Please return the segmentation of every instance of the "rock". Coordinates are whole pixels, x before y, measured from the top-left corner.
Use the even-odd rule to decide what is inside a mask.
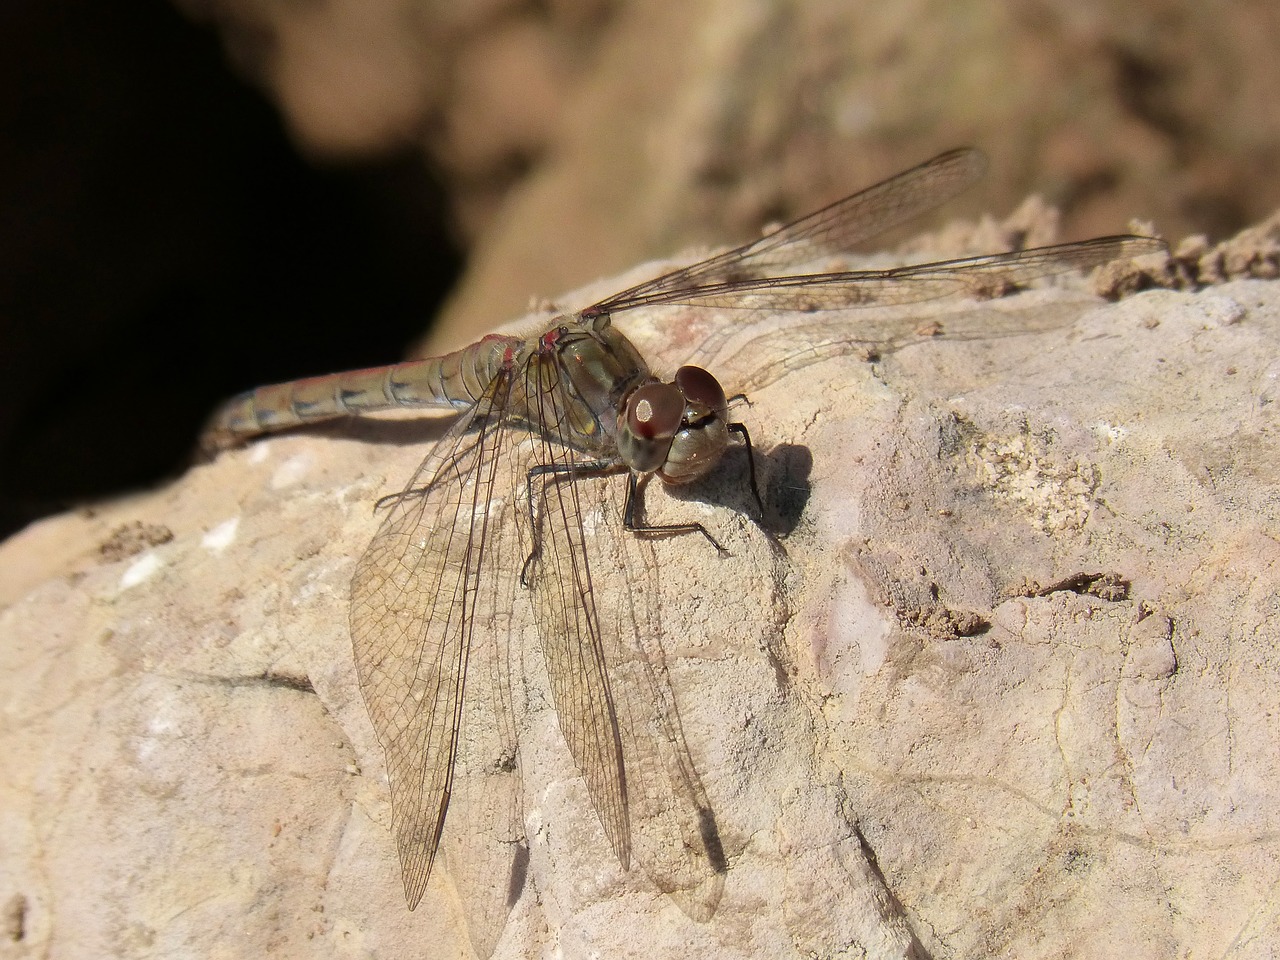
[[[1093,956],[1162,957],[1277,941],[1269,872],[1280,800],[1277,628],[1277,394],[1280,285],[1239,279],[1199,293],[1152,290],[1109,304],[1068,283],[991,301],[924,304],[899,321],[885,311],[764,317],[677,307],[617,321],[657,365],[702,362],[750,399],[734,406],[755,441],[767,509],[761,524],[750,519],[741,450],[695,490],[649,493],[651,520],[699,520],[729,549],[723,558],[697,535],[648,542],[618,535],[616,517],[596,516],[601,555],[652,567],[624,577],[600,567],[597,597],[605,626],[647,616],[690,755],[714,812],[728,866],[713,919],[693,921],[637,865],[621,870],[559,733],[526,597],[517,590],[513,657],[523,797],[513,836],[494,834],[476,771],[462,767],[444,855],[416,912],[404,908],[382,759],[357,686],[346,620],[351,570],[379,524],[373,502],[405,483],[446,420],[347,422],[229,450],[166,488],[39,523],[1,546],[5,781],[1,887],[9,956],[300,955],[456,956],[494,948],[494,956]],[[467,851],[496,843],[516,856],[520,832],[529,845],[522,885],[467,870]],[[583,491],[590,508],[620,509],[620,479]],[[579,305],[655,271],[651,266],[572,297]],[[861,330],[899,331],[880,345],[857,339]]]

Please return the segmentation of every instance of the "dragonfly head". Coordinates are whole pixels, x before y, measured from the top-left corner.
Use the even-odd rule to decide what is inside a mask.
[[[705,475],[721,457],[728,444],[728,403],[722,387],[712,374],[697,366],[681,366],[671,383],[656,382],[643,385],[630,394],[618,416],[618,442],[620,455],[631,469],[643,473],[656,472],[663,481],[674,484],[686,483]]]

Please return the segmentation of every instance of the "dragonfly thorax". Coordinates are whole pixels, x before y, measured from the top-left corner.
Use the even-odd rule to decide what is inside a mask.
[[[618,446],[620,455],[631,469],[641,473],[656,473],[663,481],[674,484],[686,483],[705,475],[721,457],[728,444],[727,399],[721,386],[712,374],[697,366],[682,366],[671,383],[653,382],[640,386],[627,397],[618,416]]]

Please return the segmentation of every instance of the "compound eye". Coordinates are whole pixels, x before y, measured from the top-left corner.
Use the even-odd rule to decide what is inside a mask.
[[[722,414],[727,408],[727,401],[723,389],[716,378],[706,370],[697,366],[687,365],[677,369],[674,381],[680,392],[689,402],[703,405],[711,411]]]
[[[684,413],[685,401],[681,390],[671,384],[651,383],[638,388],[629,399],[627,406],[627,424],[634,436],[643,440],[666,439],[672,438],[680,427]]]

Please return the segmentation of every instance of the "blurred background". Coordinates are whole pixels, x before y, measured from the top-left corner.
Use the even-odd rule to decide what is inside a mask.
[[[261,383],[397,360],[411,350],[454,348],[523,313],[532,297],[550,297],[652,257],[752,237],[765,223],[799,214],[953,146],[973,143],[992,157],[987,183],[944,215],[1006,214],[1032,191],[1063,209],[1063,240],[1122,231],[1132,216],[1151,220],[1167,236],[1227,237],[1280,205],[1280,7],[1272,0],[876,0],[296,0],[62,0],[6,0],[0,25],[0,536],[43,514],[175,476],[189,463],[199,427],[220,398]]]

